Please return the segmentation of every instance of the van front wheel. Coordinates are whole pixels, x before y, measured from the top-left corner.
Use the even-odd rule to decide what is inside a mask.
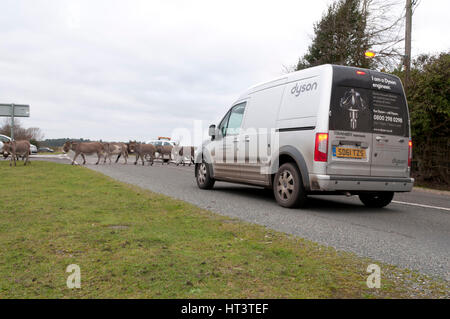
[[[284,163],[279,169],[275,176],[273,184],[273,190],[275,198],[279,205],[288,208],[292,208],[296,207],[303,206],[306,200],[306,196],[300,173],[297,167],[292,163]]]
[[[207,163],[203,161],[203,162],[197,165],[196,166],[196,178],[197,184],[200,189],[212,189],[214,185],[215,181],[211,176],[210,169]]]
[[[379,193],[374,193],[360,194],[359,197],[361,201],[365,206],[375,208],[381,208],[386,206],[392,201],[394,194],[393,192],[377,192]]]

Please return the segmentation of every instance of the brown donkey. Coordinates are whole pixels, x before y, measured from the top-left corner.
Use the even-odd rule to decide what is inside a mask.
[[[129,151],[134,152],[136,156],[136,159],[134,163],[136,165],[140,157],[142,161],[142,165],[144,165],[144,160],[146,155],[150,156],[151,162],[150,160],[149,165],[153,165],[156,150],[154,145],[150,144],[145,144],[133,142],[129,142]]]
[[[75,154],[71,164],[73,165],[77,157],[81,154],[83,161],[83,166],[86,162],[85,155],[97,154],[98,158],[96,165],[100,162],[101,157],[104,156],[104,147],[102,143],[98,142],[78,142],[68,141],[63,145],[63,150],[66,154],[70,150],[74,150]]]
[[[105,152],[106,152],[104,160],[104,163],[106,163],[107,156],[109,158],[109,162],[111,165],[111,156],[114,155],[118,155],[115,161],[116,164],[121,156],[124,158],[124,164],[127,164],[128,154],[128,145],[124,143],[119,143],[113,142],[111,143],[103,143]]]
[[[24,165],[25,165],[30,162],[29,161],[30,149],[30,145],[29,141],[23,140],[18,141],[6,142],[5,141],[3,148],[3,152],[7,152],[11,153],[10,166],[12,166],[12,162],[14,161],[14,166],[16,166],[16,158],[20,157],[24,157],[25,159]]]

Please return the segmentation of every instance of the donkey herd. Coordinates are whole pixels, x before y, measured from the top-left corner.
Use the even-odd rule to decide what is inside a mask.
[[[63,146],[63,150],[66,154],[71,149],[75,154],[71,164],[73,165],[80,154],[83,160],[83,166],[86,162],[85,155],[91,155],[96,154],[98,158],[96,165],[99,164],[102,158],[104,159],[103,164],[108,158],[110,164],[112,155],[117,155],[116,164],[121,156],[124,160],[124,164],[127,164],[129,154],[135,154],[135,166],[138,162],[140,158],[143,166],[147,160],[149,165],[153,165],[156,154],[164,161],[165,157],[169,157],[167,164],[173,159],[177,165],[181,164],[185,165],[187,160],[189,166],[194,163],[194,159],[195,147],[191,146],[167,145],[157,145],[134,142],[125,143],[117,142],[80,142],[68,141]]]
[[[97,155],[98,159],[95,164],[99,164],[102,158],[105,164],[108,158],[111,165],[113,155],[117,155],[115,162],[116,164],[121,156],[124,160],[124,164],[127,164],[129,154],[135,154],[135,166],[141,158],[143,166],[147,160],[149,165],[153,165],[156,154],[165,162],[170,163],[171,160],[174,160],[176,165],[188,163],[189,166],[194,163],[194,159],[195,147],[191,146],[167,145],[157,145],[134,142],[125,143],[117,142],[87,142],[69,141],[64,144],[62,149],[66,153],[72,150],[75,154],[72,161],[72,165],[76,163],[77,156],[81,156],[83,160],[83,165],[86,164],[86,155]],[[16,167],[16,161],[21,157],[24,161],[24,165],[29,164],[30,147],[30,143],[25,140],[17,141],[5,142],[1,151],[5,157],[11,154],[10,167],[13,163]]]

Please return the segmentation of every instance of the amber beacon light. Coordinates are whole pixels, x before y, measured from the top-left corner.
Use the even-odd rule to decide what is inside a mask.
[[[367,58],[371,58],[375,57],[375,52],[371,51],[367,51],[366,50],[365,55]]]

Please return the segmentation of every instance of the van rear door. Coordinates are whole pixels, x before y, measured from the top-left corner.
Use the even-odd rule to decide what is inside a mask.
[[[396,77],[391,75],[373,71],[370,71],[372,84],[371,94],[373,118],[373,148],[371,170],[371,176],[402,177],[409,177],[408,162],[409,122],[409,114],[403,89],[400,80]]]
[[[333,81],[329,117],[329,140],[327,174],[346,175],[384,176],[389,177],[408,177],[409,114],[403,89],[399,78],[391,75],[369,70],[338,66],[333,66]]]
[[[372,115],[370,105],[370,99],[371,95],[370,88],[370,76],[368,72],[348,67],[337,66],[333,66],[333,80],[329,116],[329,137],[327,174],[334,175],[359,175],[370,176],[372,157],[372,146],[373,142],[372,133]]]

